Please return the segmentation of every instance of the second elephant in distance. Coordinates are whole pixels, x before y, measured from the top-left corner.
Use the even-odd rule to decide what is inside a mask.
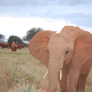
[[[6,42],[2,43],[1,44],[1,48],[5,49],[3,48],[9,48],[9,46],[10,48],[9,43],[4,43]]]
[[[14,52],[17,50],[18,44],[14,42],[11,44],[11,51],[15,51]]]
[[[48,91],[46,92],[55,92],[56,88],[57,88],[58,82],[59,80],[60,87],[63,91],[64,92],[75,92],[79,90],[84,92],[85,88],[85,83],[91,68],[92,64],[92,34],[79,28],[80,27],[69,26],[65,26],[60,33],[56,33],[55,31],[42,31],[35,35],[31,40],[29,44],[29,50],[32,55],[36,58],[38,59],[48,67],[49,78],[49,82]],[[61,81],[58,76],[60,69],[62,72],[62,76]],[[67,75],[69,75],[69,88],[67,88]]]
[[[18,45],[22,47],[20,48],[24,48],[24,44],[20,44]]]

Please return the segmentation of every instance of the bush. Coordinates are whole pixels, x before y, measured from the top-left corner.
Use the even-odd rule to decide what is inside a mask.
[[[33,83],[34,85],[35,77],[35,76],[31,74],[28,74],[20,69],[20,67],[18,70],[18,65],[14,68],[13,69],[9,68],[5,65],[2,64],[2,65],[4,72],[3,73],[5,74],[1,77],[0,78],[0,92],[7,92],[7,90],[10,90],[14,88],[15,87],[19,87],[19,85],[23,86],[24,84],[26,88],[27,91],[20,91],[23,92],[30,92],[29,89],[30,91],[30,87]],[[19,91],[14,91],[17,92],[21,92]],[[21,90],[25,90],[25,88],[23,89]]]

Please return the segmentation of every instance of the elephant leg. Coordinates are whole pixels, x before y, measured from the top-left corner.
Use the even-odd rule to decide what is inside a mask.
[[[80,75],[79,78],[77,86],[77,91],[79,91],[86,92],[84,91],[85,89],[85,84],[88,74],[84,75]]]
[[[88,71],[85,75],[80,75],[79,78],[77,86],[77,91],[80,91],[85,92],[85,83],[89,74],[90,70],[89,69],[89,73]]]
[[[3,49],[3,46],[1,46],[1,49]]]
[[[73,66],[71,66],[69,72],[69,85],[68,92],[76,92],[78,80],[80,72],[80,69],[82,68],[74,69]]]
[[[60,92],[67,92],[67,76],[68,72],[66,71],[67,70],[63,68],[62,71],[62,78],[63,79],[59,80],[60,88],[62,91]],[[59,77],[59,79],[60,79],[60,78]]]

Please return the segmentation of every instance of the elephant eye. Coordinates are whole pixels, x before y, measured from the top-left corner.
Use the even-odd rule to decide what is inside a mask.
[[[65,54],[69,53],[69,51],[66,51]]]
[[[49,53],[48,49],[47,52]]]

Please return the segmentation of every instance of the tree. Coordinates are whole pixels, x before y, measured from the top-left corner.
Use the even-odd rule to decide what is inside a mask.
[[[1,34],[0,35],[0,42],[4,42],[5,36]]]
[[[23,42],[20,37],[18,37],[13,35],[9,37],[8,41],[9,43],[16,42],[18,44],[23,43]]]
[[[28,30],[26,34],[27,35],[23,37],[22,40],[26,41],[30,41],[34,35],[43,30],[42,28],[33,28],[29,30]]]

